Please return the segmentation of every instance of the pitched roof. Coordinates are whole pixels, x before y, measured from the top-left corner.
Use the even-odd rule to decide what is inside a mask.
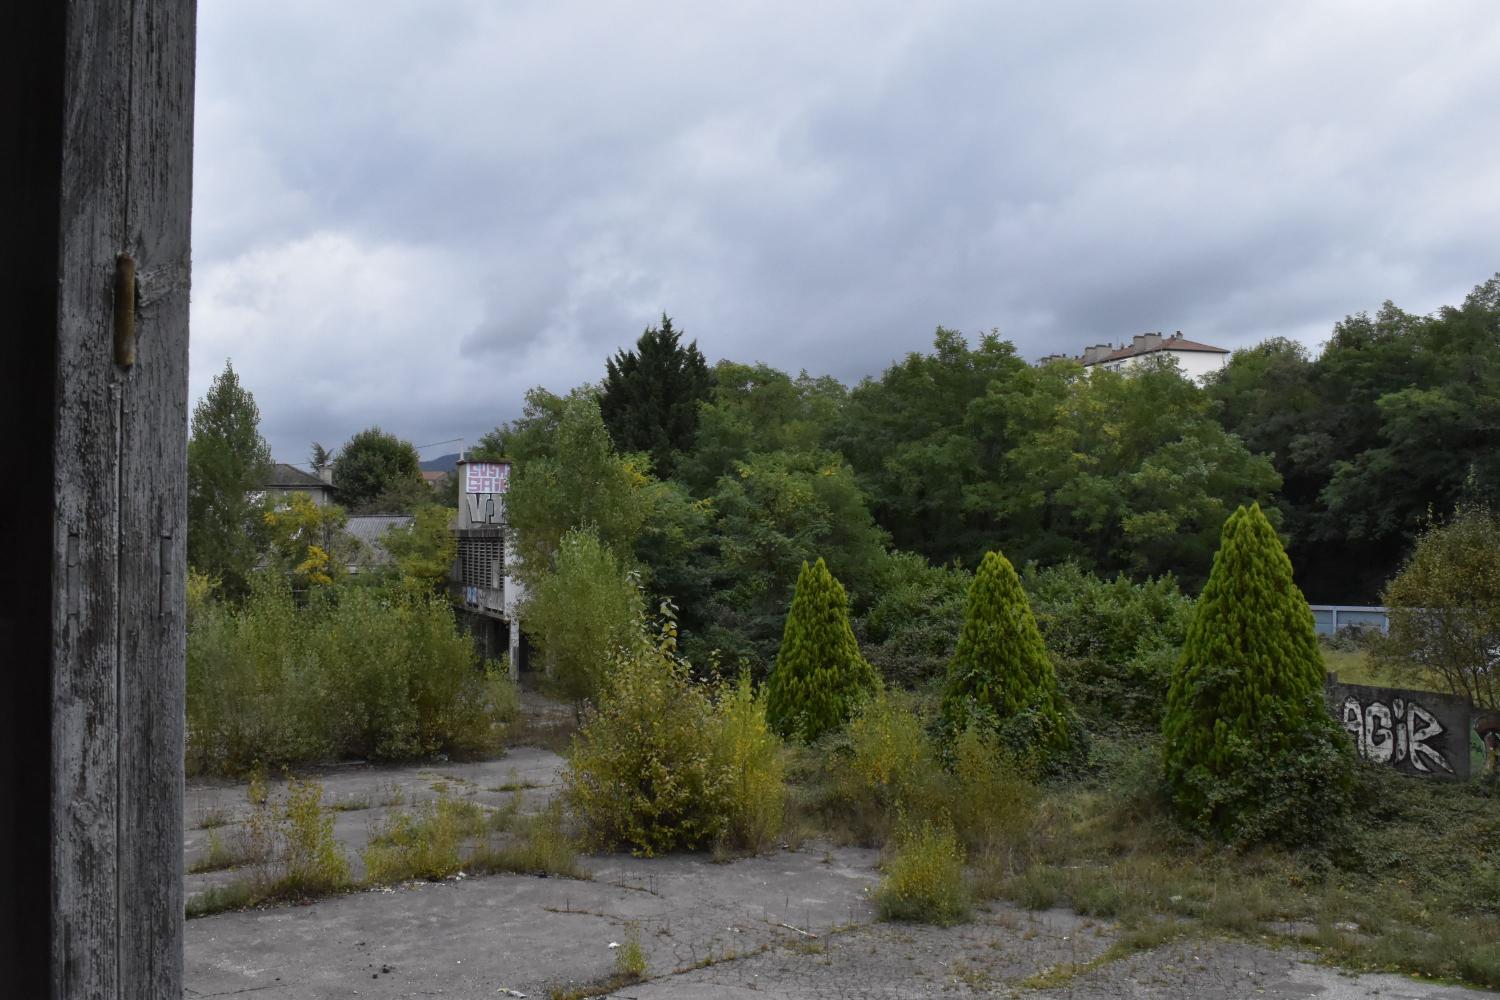
[[[1138,336],[1131,342],[1091,361],[1083,361],[1084,365],[1102,364],[1164,351],[1173,351],[1230,354],[1229,350],[1186,339],[1179,333],[1168,337],[1146,335]]]
[[[267,487],[298,488],[317,488],[332,489],[331,484],[324,481],[318,476],[286,463],[274,463],[263,485]]]
[[[361,543],[365,564],[372,566],[381,566],[389,564],[394,560],[382,543],[383,536],[390,528],[408,526],[414,519],[408,515],[372,514],[349,516],[343,530]]]
[[[387,530],[393,527],[403,527],[413,522],[413,517],[409,515],[372,514],[348,516],[345,529],[348,533],[363,542],[370,544],[377,543]]]

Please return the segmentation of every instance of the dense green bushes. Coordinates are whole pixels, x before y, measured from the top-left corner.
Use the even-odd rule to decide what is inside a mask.
[[[1172,669],[1191,620],[1194,601],[1182,594],[1172,576],[1135,583],[1121,575],[1110,581],[1085,572],[1073,562],[1040,570],[1029,569],[1022,579],[1047,648],[1057,659],[1059,681],[1070,702],[1082,712],[1093,730],[1159,729]]]
[[[796,752],[798,811],[812,824],[839,840],[874,846],[886,844],[908,818],[939,817],[974,864],[1003,864],[1035,816],[1037,793],[1031,768],[1002,746],[995,734],[972,726],[950,740],[936,740],[933,734],[942,730],[911,695],[884,689],[860,705],[847,726]]]
[[[922,684],[941,674],[943,666],[952,655],[963,621],[972,574],[956,565],[935,566],[914,552],[893,552],[878,578],[878,592],[858,627],[868,659],[888,682],[911,686]]]
[[[898,831],[894,850],[885,865],[886,872],[873,897],[881,919],[934,924],[946,927],[966,919],[972,907],[971,895],[964,879],[964,853],[951,826],[929,820],[911,823]]]
[[[1309,608],[1292,579],[1292,567],[1273,528],[1257,506],[1238,509],[1225,524],[1221,543],[1170,686],[1164,724],[1166,777],[1180,818],[1195,830],[1245,844],[1270,840],[1293,844],[1319,840],[1348,811],[1354,754],[1348,738],[1327,712],[1323,699],[1324,673]]]
[[[350,587],[312,593],[307,606],[298,606],[283,580],[260,578],[243,606],[196,601],[188,637],[188,767],[194,771],[228,773],[242,772],[258,761],[269,766],[340,758],[403,759],[437,752],[481,752],[497,745],[497,722],[515,707],[510,683],[478,669],[471,640],[457,629],[451,607],[441,598],[404,591]]]

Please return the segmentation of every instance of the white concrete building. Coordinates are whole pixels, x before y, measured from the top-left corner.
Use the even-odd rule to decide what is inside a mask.
[[[516,612],[522,594],[521,585],[513,575],[514,559],[507,560],[505,500],[511,466],[506,462],[459,462],[455,472],[459,485],[458,515],[454,526],[458,547],[452,581],[460,607],[485,656],[494,656],[504,649],[508,654],[511,679],[516,679],[526,654]]]
[[[1169,357],[1174,359],[1183,374],[1202,384],[1209,374],[1222,368],[1227,364],[1231,351],[1185,339],[1179,331],[1170,336],[1154,333],[1136,335],[1129,344],[1119,347],[1107,344],[1088,347],[1078,361],[1086,367],[1100,367],[1108,370],[1125,371],[1141,363],[1142,359],[1149,357]]]

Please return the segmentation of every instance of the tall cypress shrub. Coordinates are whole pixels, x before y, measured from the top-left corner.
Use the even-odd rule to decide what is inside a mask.
[[[953,657],[949,662],[942,706],[943,719],[952,734],[974,725],[995,731],[1015,750],[1039,755],[1043,764],[1053,762],[1072,745],[1068,715],[1059,691],[1055,672],[1018,577],[1010,562],[1000,552],[990,551],[985,556],[969,589],[965,619]]]
[[[1291,564],[1271,524],[1257,505],[1239,508],[1225,523],[1208,581],[1200,597],[1169,690],[1164,726],[1165,777],[1179,816],[1193,830],[1242,844],[1269,841],[1297,844],[1318,840],[1349,808],[1354,755],[1348,739],[1326,710],[1323,697],[1324,667],[1317,647],[1312,614],[1293,578]]]
[[[857,703],[874,692],[880,682],[874,669],[861,655],[849,621],[846,592],[820,557],[813,567],[803,562],[784,628],[782,641],[767,686],[767,719],[781,735],[811,740],[844,724]]]

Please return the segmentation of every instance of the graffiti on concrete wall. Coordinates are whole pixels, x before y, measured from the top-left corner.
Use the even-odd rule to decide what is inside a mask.
[[[1374,763],[1389,765],[1411,775],[1464,780],[1470,773],[1470,705],[1466,699],[1429,692],[1342,684],[1330,675],[1326,693],[1330,711],[1350,735],[1361,758]]]

